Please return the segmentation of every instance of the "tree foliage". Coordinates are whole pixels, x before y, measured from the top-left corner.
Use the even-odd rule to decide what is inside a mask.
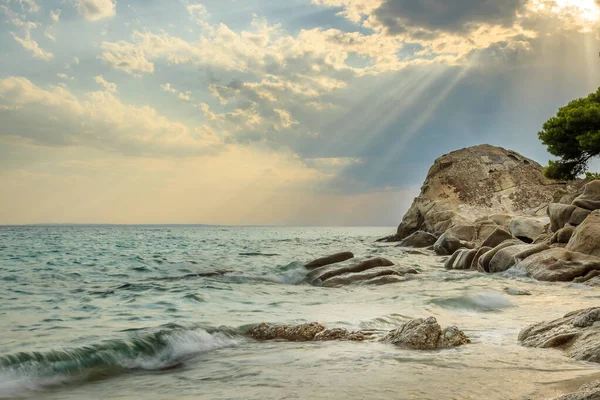
[[[600,155],[600,88],[595,92],[584,98],[580,98],[572,101],[567,105],[559,109],[558,114],[543,124],[543,129],[538,135],[541,141],[545,144],[552,155],[560,157],[559,161],[551,161],[544,172],[547,177],[555,179],[574,179],[586,171],[589,160],[594,157]]]

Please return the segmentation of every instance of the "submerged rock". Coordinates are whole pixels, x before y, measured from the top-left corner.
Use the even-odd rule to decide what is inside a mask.
[[[307,279],[311,284],[320,285],[324,283],[328,279],[341,275],[349,273],[357,273],[369,270],[370,269],[380,267],[388,267],[394,265],[394,263],[384,258],[379,257],[375,258],[356,262],[341,263],[337,265],[329,265],[315,269],[308,274]]]
[[[341,286],[363,281],[368,282],[375,278],[380,278],[386,276],[391,276],[402,277],[407,274],[417,274],[418,272],[412,268],[405,268],[397,266],[393,266],[391,267],[377,267],[369,269],[365,271],[353,273],[346,273],[329,278],[323,281],[322,286],[329,287],[334,287]],[[384,280],[380,280],[377,284],[383,284]],[[407,280],[405,278],[401,280]],[[369,282],[373,284],[375,282]]]
[[[530,347],[551,348],[560,348],[566,351],[568,356],[577,360],[597,362],[600,362],[600,306],[568,313],[562,318],[552,321],[539,323],[528,327],[521,331],[518,338],[524,346]]]
[[[317,259],[305,265],[305,268],[311,270],[328,265],[345,261],[354,258],[354,254],[350,252],[341,252],[328,256]]]
[[[532,295],[531,292],[528,291],[524,289],[515,288],[509,287],[504,288],[504,290],[507,294],[515,296],[525,296]]]
[[[262,323],[247,330],[246,334],[256,340],[282,340],[298,342],[313,341],[328,341],[341,340],[356,341],[377,340],[391,343],[403,348],[418,350],[428,350],[448,348],[460,346],[470,343],[469,338],[455,326],[451,326],[442,330],[434,317],[430,317],[426,319],[416,319],[409,321],[398,328],[390,331],[367,330],[355,331],[349,331],[344,328],[337,328],[327,329],[322,325],[316,322],[298,325],[270,325],[266,323]]]
[[[426,319],[418,319],[412,320],[398,328],[389,332],[382,340],[404,348],[419,350],[428,350],[453,347],[459,346],[470,343],[469,338],[461,331],[457,327],[452,326],[442,330],[435,317],[430,317]]]

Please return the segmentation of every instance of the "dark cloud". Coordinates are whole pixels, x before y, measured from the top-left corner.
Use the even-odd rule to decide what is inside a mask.
[[[443,32],[464,32],[469,31],[483,23],[506,25],[511,25],[517,16],[517,11],[524,6],[527,0],[386,0],[375,12],[375,17],[387,30],[391,34],[399,34],[404,33],[409,29],[421,28],[428,31]]]

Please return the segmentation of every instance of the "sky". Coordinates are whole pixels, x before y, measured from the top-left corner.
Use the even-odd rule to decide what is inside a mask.
[[[544,164],[551,158],[536,136],[542,125],[561,106],[600,87],[600,0],[23,0],[0,0],[0,224],[67,223],[285,225],[396,225],[417,194],[430,165],[439,156],[453,150],[484,143],[506,147]]]

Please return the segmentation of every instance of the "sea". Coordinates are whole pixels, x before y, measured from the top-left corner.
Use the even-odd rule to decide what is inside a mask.
[[[558,318],[568,312],[600,304],[600,290],[577,284],[536,282],[516,270],[494,275],[465,271],[445,271],[441,257],[408,253],[392,244],[376,243],[376,239],[394,233],[394,227],[225,227],[201,226],[0,226],[0,399],[433,399],[542,399],[562,392],[568,383],[578,382],[600,373],[600,365],[570,360],[561,350],[523,348],[517,340],[519,331],[530,324]],[[257,342],[243,335],[247,327],[260,323],[287,324],[318,322],[326,326],[352,329],[392,329],[411,319],[434,316],[442,326],[456,325],[470,337],[472,343],[458,348],[434,351],[405,350],[383,342]],[[338,288],[315,287],[306,283],[304,264],[316,258],[344,250],[363,258],[381,256],[420,272],[406,282],[380,286],[355,285]],[[511,296],[506,290],[529,290],[530,296]]]

